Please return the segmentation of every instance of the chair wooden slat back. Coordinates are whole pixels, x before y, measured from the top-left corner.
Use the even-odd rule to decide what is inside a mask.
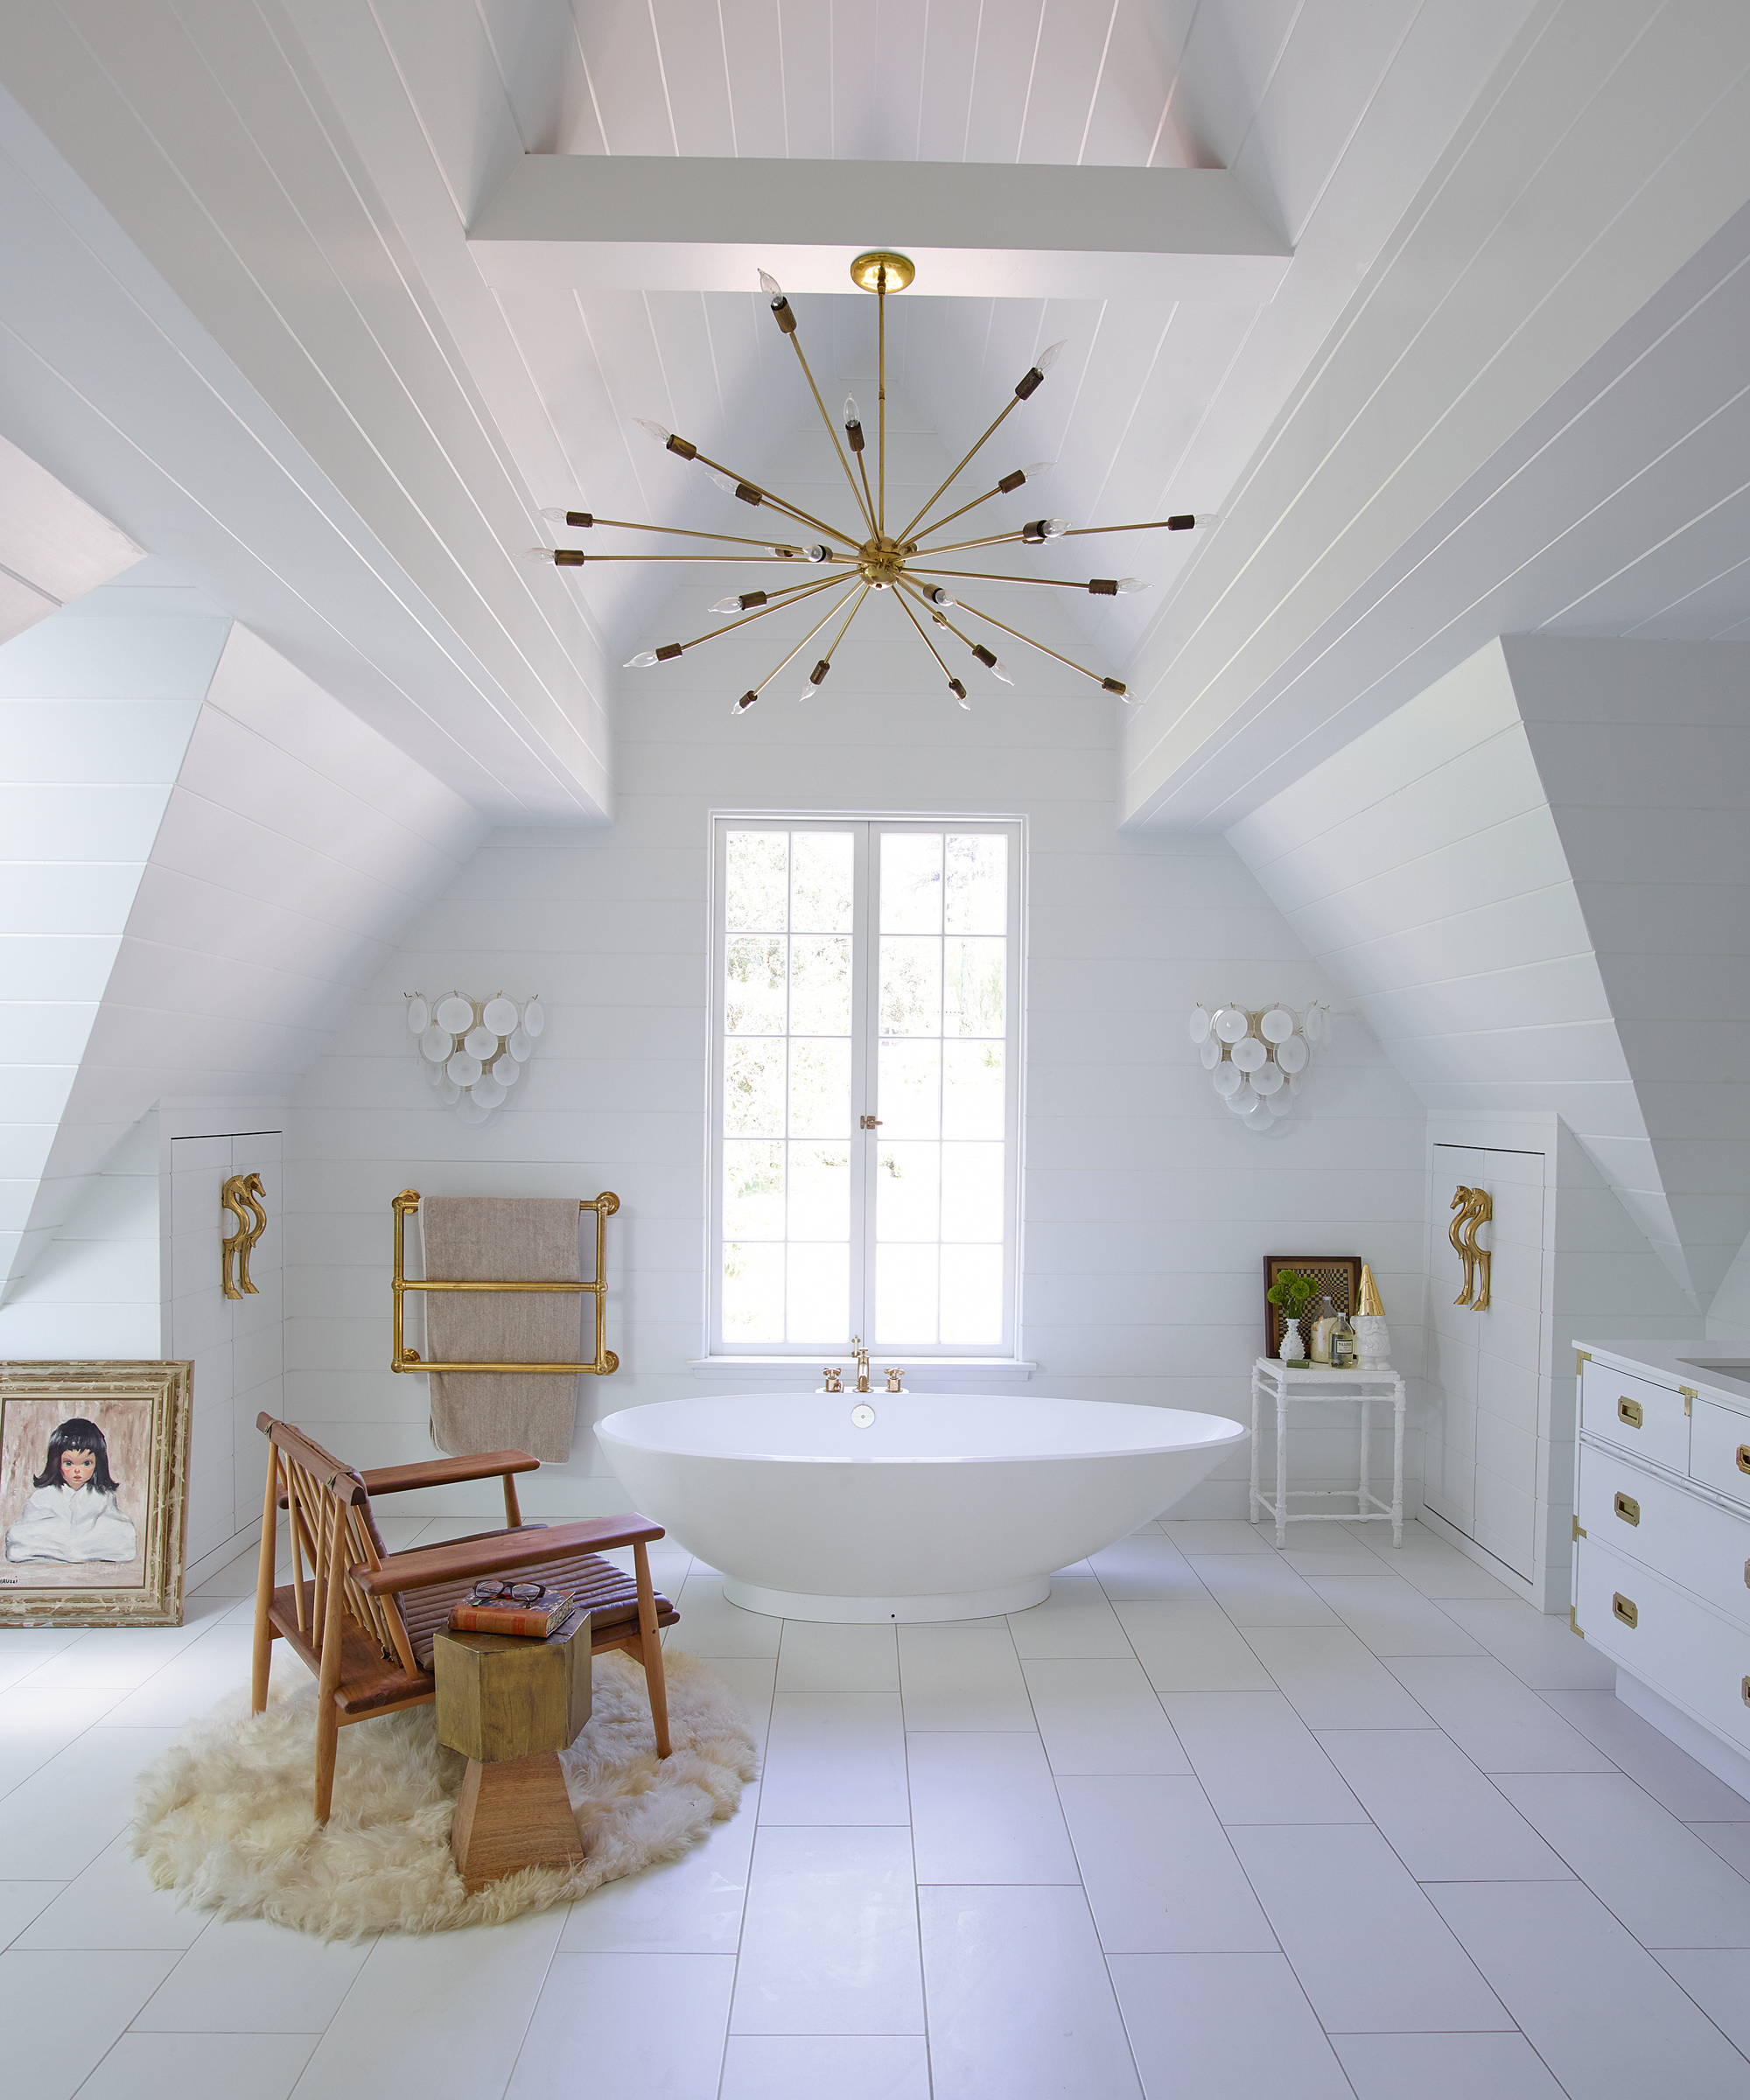
[[[339,1615],[330,1608],[332,1600],[375,1640],[384,1659],[396,1658],[410,1675],[418,1668],[396,1598],[374,1594],[351,1578],[354,1566],[380,1571],[384,1551],[362,1476],[286,1424],[276,1424],[270,1432],[270,1474],[264,1506],[264,1531],[271,1536],[278,1507],[287,1508],[298,1627],[320,1661],[331,1625],[339,1635]]]

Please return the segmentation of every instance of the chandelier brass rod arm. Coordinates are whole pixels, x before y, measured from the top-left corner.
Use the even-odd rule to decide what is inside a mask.
[[[792,329],[788,338],[795,352],[820,415],[858,508],[863,511],[872,533],[878,530],[875,519],[864,501],[840,441],[838,431],[824,405],[800,341],[800,330]]]
[[[913,596],[930,612],[933,620],[936,621],[962,641],[970,649],[976,647],[973,640],[936,608],[931,606],[928,599],[917,587],[902,577],[899,581],[899,588]]]
[[[857,460],[864,487],[866,500],[865,508],[872,512],[874,506],[873,492],[870,485],[863,453],[859,452],[857,455]]]
[[[925,527],[914,537],[920,538],[934,531],[944,528],[956,519],[1001,494],[1006,493],[999,484],[955,511]]]
[[[1010,401],[979,438],[896,536],[902,542],[911,538],[920,521],[928,515],[933,507],[1018,403],[1020,397],[1017,396]]]
[[[726,556],[711,553],[598,555],[591,553],[583,565],[592,566],[604,563],[639,563],[710,562],[721,564],[733,563],[739,564],[781,564],[793,568],[802,556],[782,556],[771,554],[761,556],[746,555]],[[829,551],[826,559],[841,564],[856,564],[861,558],[857,553]]]
[[[939,664],[947,678],[952,682],[954,675],[911,606],[904,592],[895,592],[896,599]]]
[[[684,536],[701,537],[718,542],[770,549],[771,541],[705,531],[696,528],[665,527],[652,523],[595,517],[595,526],[652,532]]]
[[[834,614],[845,601],[840,598],[819,620],[752,690],[757,694],[762,692],[787,667],[830,620]]]
[[[695,648],[705,642],[778,611],[800,603],[808,597],[844,583],[846,579],[833,575],[806,585],[796,586],[780,598],[774,598],[766,605],[721,626],[683,642],[680,646],[683,650]]]
[[[695,455],[699,463],[712,470],[731,476],[742,485],[756,490],[764,501],[800,522],[807,523],[830,538],[854,544],[858,536],[843,530],[802,510],[760,484],[748,480],[732,469],[699,452]]]
[[[1185,525],[1175,525],[1172,518],[1129,524],[1115,525],[1099,528],[1069,528],[1061,536],[1088,536],[1098,534],[1136,531],[1150,529],[1188,529]]]
[[[998,574],[995,572],[977,572],[918,566],[907,564],[906,573],[910,575],[928,575],[1012,583],[1029,586],[1061,587],[1084,592],[1088,588],[1086,581]]]
[[[884,270],[878,277],[878,511],[876,528],[878,536],[885,533],[886,446],[885,328],[886,274]]]
[[[1026,536],[1019,528],[1012,531],[960,542],[952,542],[933,547],[914,547],[914,551],[918,554],[935,556],[950,552],[968,550],[987,546],[1007,543],[1024,543]]]
[[[824,658],[829,663],[873,585],[865,582],[858,596],[852,603],[841,627],[824,654]]]
[[[1090,670],[1046,645],[1039,642],[1021,631],[970,605],[963,605],[962,609],[1021,640],[1027,646],[1053,658],[1096,683],[1104,685],[1104,675]]]

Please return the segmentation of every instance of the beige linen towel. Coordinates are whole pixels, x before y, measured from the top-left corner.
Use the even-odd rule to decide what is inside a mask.
[[[579,1208],[577,1199],[427,1198],[422,1206],[425,1274],[430,1281],[573,1281],[580,1278]],[[433,1374],[429,1378],[431,1432],[438,1447],[454,1455],[505,1448],[522,1448],[543,1462],[564,1461],[570,1456],[576,1412],[578,1377],[536,1374]],[[582,1292],[424,1292],[427,1362],[548,1362],[584,1360]]]

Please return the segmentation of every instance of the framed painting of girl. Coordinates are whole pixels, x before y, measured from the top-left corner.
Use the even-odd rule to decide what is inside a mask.
[[[170,1362],[0,1362],[0,1625],[165,1625],[181,1623],[192,1365]]]

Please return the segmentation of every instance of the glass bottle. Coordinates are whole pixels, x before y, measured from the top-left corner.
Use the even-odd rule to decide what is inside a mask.
[[[1358,1345],[1355,1331],[1348,1315],[1340,1312],[1329,1339],[1330,1359],[1333,1368],[1354,1368],[1358,1360]]]
[[[1311,1361],[1316,1364],[1328,1366],[1331,1362],[1330,1338],[1338,1319],[1331,1297],[1326,1293],[1321,1297],[1318,1312],[1312,1323],[1308,1353]]]

